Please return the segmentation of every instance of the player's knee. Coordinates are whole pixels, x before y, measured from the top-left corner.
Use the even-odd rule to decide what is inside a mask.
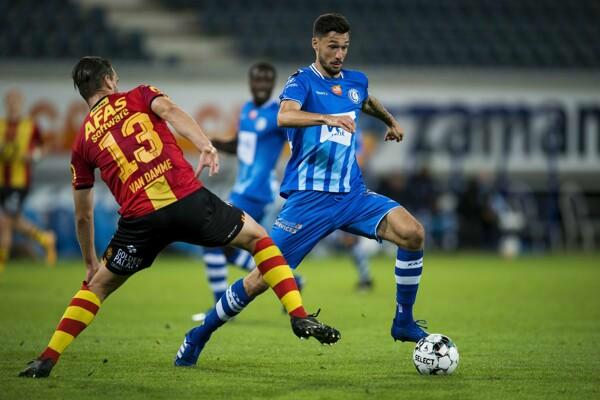
[[[256,224],[256,229],[255,227],[254,235],[256,240],[263,238],[266,236],[268,236],[268,234],[264,227],[258,224]]]
[[[264,227],[263,227],[257,223],[254,223],[249,233],[247,242],[245,244],[246,249],[251,252],[253,252],[257,242],[264,237],[268,236],[268,234]]]
[[[425,230],[423,226],[419,221],[415,220],[413,236],[414,244],[415,242],[415,247],[421,248],[424,246],[425,238]]]
[[[425,239],[425,230],[423,226],[420,222],[415,219],[413,219],[408,225],[403,228],[403,235],[402,235],[407,243],[405,244],[411,249],[419,249],[423,248]]]

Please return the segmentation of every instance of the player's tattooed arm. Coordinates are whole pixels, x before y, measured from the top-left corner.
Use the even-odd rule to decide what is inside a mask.
[[[387,111],[380,101],[370,95],[369,95],[365,101],[363,102],[362,111],[382,121],[388,126],[388,130],[386,133],[385,140],[393,140],[398,142],[402,140],[404,135],[403,129],[395,119],[392,114]]]
[[[94,240],[93,195],[92,188],[73,190],[74,207],[75,211],[76,233],[86,267],[86,281],[89,282],[99,268],[99,264],[95,249]]]

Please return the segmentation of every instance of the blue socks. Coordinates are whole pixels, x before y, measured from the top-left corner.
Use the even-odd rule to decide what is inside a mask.
[[[238,249],[234,249],[234,251],[226,256],[228,263],[235,265],[244,270],[249,271],[253,270],[256,266],[256,265],[252,256],[249,252],[242,250]]]
[[[203,324],[193,329],[191,336],[192,342],[197,344],[201,341],[205,341],[209,339],[211,334],[233,317],[241,312],[253,299],[246,292],[243,286],[243,279],[240,279],[229,287],[215,305],[208,313]]]
[[[405,324],[413,322],[413,306],[415,301],[422,272],[423,258],[423,250],[413,251],[398,248],[395,270],[396,284],[396,300],[397,306],[396,311],[395,322],[399,324]]]
[[[228,286],[227,279],[228,274],[227,263],[235,265],[244,270],[250,271],[255,268],[255,264],[252,255],[245,251],[237,249],[226,255],[222,248],[217,247],[215,248],[204,248],[204,261],[206,265],[206,272],[210,288],[213,293],[215,304],[221,298]]]
[[[206,272],[210,288],[213,293],[215,303],[220,299],[225,292],[228,286],[227,281],[227,275],[228,273],[226,264],[227,260],[221,248],[204,248],[204,261],[206,265]]]
[[[352,246],[351,251],[352,258],[357,269],[359,274],[359,281],[364,282],[371,281],[371,276],[368,257],[366,251],[364,250],[359,238],[357,242]]]

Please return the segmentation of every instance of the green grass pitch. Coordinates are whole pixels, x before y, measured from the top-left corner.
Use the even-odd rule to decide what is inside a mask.
[[[85,276],[81,262],[63,262],[53,270],[29,262],[13,262],[0,277],[0,399],[155,399],[368,399],[600,399],[600,264],[598,255],[573,254],[523,257],[509,262],[491,255],[463,254],[427,255],[415,315],[429,321],[430,331],[448,334],[457,344],[461,358],[458,370],[451,376],[419,376],[411,362],[412,344],[394,342],[388,333],[394,309],[393,259],[381,257],[372,260],[376,286],[373,293],[358,294],[353,290],[357,275],[347,257],[308,259],[299,270],[308,280],[303,299],[310,312],[322,307],[321,319],[339,328],[343,338],[336,346],[321,346],[314,340],[300,341],[294,337],[274,295],[270,291],[257,300],[233,322],[220,329],[207,345],[196,368],[180,369],[171,365],[184,333],[193,325],[189,315],[207,308],[211,301],[201,261],[167,256],[159,258],[153,267],[136,275],[106,301],[93,324],[68,348],[49,379],[31,380],[15,377],[25,364],[44,348],[67,303]],[[230,282],[242,274],[230,268]]]

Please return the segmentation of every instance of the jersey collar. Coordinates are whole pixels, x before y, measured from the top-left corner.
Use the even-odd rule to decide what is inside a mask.
[[[342,79],[344,78],[343,71],[340,71],[340,76],[337,78],[325,78],[321,72],[319,71],[314,63],[312,63],[309,67],[313,73],[314,73],[322,79]]]

